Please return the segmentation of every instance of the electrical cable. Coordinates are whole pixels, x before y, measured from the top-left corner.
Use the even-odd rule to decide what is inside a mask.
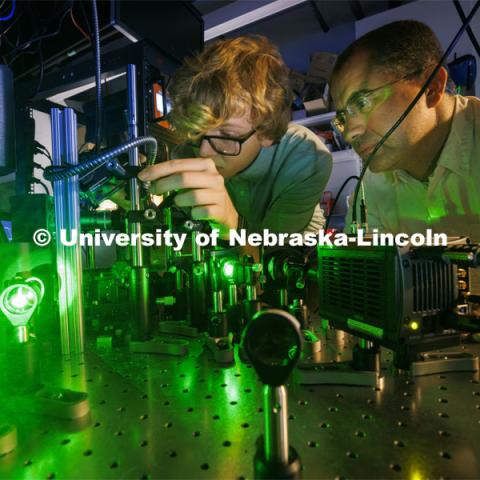
[[[469,25],[467,28],[467,33],[474,48],[478,56],[480,57],[480,46],[473,32],[472,28]],[[466,19],[465,14],[463,10],[459,1],[460,0],[453,0],[453,3],[455,7],[460,18],[461,22],[465,22]]]
[[[86,24],[87,28],[87,32],[89,35],[91,39],[92,37],[92,29],[90,25],[89,18],[85,9],[85,2],[81,1],[80,4],[82,10],[83,18]]]
[[[70,11],[70,17],[74,26],[75,26],[84,37],[85,38],[90,42],[91,42],[91,38],[83,29],[77,22],[74,16],[73,7]]]
[[[6,21],[10,20],[13,16],[15,12],[16,4],[16,0],[12,0],[12,5],[11,10],[7,16],[5,17],[0,17],[0,21]]]
[[[157,152],[157,140],[153,137],[147,136],[145,137],[139,137],[106,151],[99,156],[77,165],[57,166],[50,166],[45,169],[44,178],[49,181],[53,181],[64,180],[73,176],[87,173],[97,167],[105,163],[109,160],[116,157],[121,154],[138,147],[142,145],[148,144],[152,145],[149,154],[149,160],[155,160]]]
[[[0,32],[0,37],[4,36],[18,21],[23,15],[24,13],[24,11],[20,11],[22,12],[19,12],[13,22],[9,24],[7,28],[4,31]]]
[[[46,147],[36,140],[34,140],[35,153],[37,153],[45,156],[51,161],[52,161],[52,157],[51,157],[50,153]]]
[[[64,20],[71,8],[68,8],[62,15],[59,22],[59,25],[56,31],[38,36],[31,39],[17,46],[12,50],[11,54],[15,54],[19,50],[23,50],[28,47],[35,43],[44,39],[53,37],[59,34]],[[25,52],[21,51],[18,55],[13,57],[9,62],[10,65],[19,56],[24,53],[32,53],[30,52]]]
[[[12,59],[7,61],[7,65],[10,66],[19,58],[23,55],[35,55],[38,53],[35,51],[23,50],[13,57]]]
[[[330,224],[331,218],[339,199],[340,199],[342,193],[347,184],[353,179],[355,179],[359,180],[359,176],[355,175],[352,175],[347,178],[343,183],[340,188],[337,194],[333,204],[327,217],[325,223],[324,230],[327,230]]]
[[[360,180],[357,175],[352,175],[345,180],[341,186],[337,194],[331,209],[326,219],[325,226],[324,224],[323,230],[327,230],[329,227],[331,219],[333,212],[342,193],[344,189],[351,180],[354,179]],[[307,263],[312,254],[318,248],[315,246],[308,249],[305,255]]]
[[[352,219],[351,226],[356,232],[357,219],[356,204],[357,206],[358,195],[363,178],[373,157],[391,135],[404,120],[420,99],[450,54],[477,11],[480,6],[480,0],[477,0],[470,13],[445,52],[431,73],[418,93],[403,113],[395,123],[385,134],[377,144],[364,163],[355,191],[352,207]]]
[[[40,70],[39,79],[35,92],[35,97],[39,92],[43,81],[44,73],[44,63],[43,52],[41,46],[41,40],[38,44],[38,50],[40,62]]]
[[[32,178],[31,181],[31,183],[35,184],[39,184],[40,185],[44,188],[47,195],[49,194],[49,192],[48,188],[45,183],[36,178]]]
[[[96,153],[98,154],[100,150],[102,138],[102,116],[103,112],[102,101],[101,78],[101,67],[100,44],[99,26],[98,19],[97,5],[96,0],[92,0],[92,6],[94,29],[95,66],[95,75],[96,97],[97,104],[96,121],[96,138],[95,145]]]

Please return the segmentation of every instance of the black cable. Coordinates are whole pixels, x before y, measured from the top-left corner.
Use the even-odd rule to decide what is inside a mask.
[[[338,201],[343,191],[346,186],[352,179],[356,179],[359,180],[359,176],[355,175],[352,175],[345,180],[341,186],[337,194],[333,204],[327,217],[324,228],[326,230],[328,229],[332,216]]]
[[[338,192],[334,202],[324,225],[323,230],[327,230],[329,226],[333,212],[342,193],[347,184],[353,179],[359,180],[359,177],[355,175],[352,175],[345,180],[341,186]],[[313,252],[315,252],[318,246],[313,246],[306,251],[305,258],[307,262],[308,262]]]
[[[11,53],[11,54],[15,54],[18,50],[22,50],[41,40],[55,36],[59,34],[64,20],[70,9],[69,7],[62,15],[60,19],[59,25],[56,31],[38,36],[31,39],[15,47]],[[12,58],[9,62],[10,65],[19,55],[26,52],[20,52],[20,54]]]
[[[103,113],[102,103],[101,74],[100,40],[98,16],[96,0],[92,0],[92,6],[94,30],[95,65],[96,100],[97,101],[96,122],[96,136],[95,147],[97,156],[100,150],[102,138],[102,111]]]
[[[36,140],[34,140],[34,146],[39,152],[37,153],[43,153],[48,159],[52,160],[52,158],[49,151],[48,150],[45,146]]]
[[[38,45],[38,49],[40,64],[40,70],[39,79],[35,93],[35,97],[39,92],[43,81],[44,73],[44,63],[43,52],[41,46],[41,40]]]
[[[52,158],[47,148],[40,143],[38,141],[34,140],[34,154],[36,154],[44,156],[52,163]]]
[[[52,162],[51,157],[44,152],[40,151],[36,151],[35,154],[36,154],[44,156],[50,160],[50,162]],[[35,163],[34,164],[35,166]]]
[[[24,50],[20,52],[11,59],[9,61],[7,58],[7,65],[10,66],[19,58],[23,55],[36,55],[37,52],[26,50]]]
[[[474,48],[478,56],[480,57],[480,46],[473,32],[472,28],[469,25],[467,28],[467,33]],[[460,4],[459,0],[453,0],[453,3],[461,20],[462,24],[466,19],[465,14]]]
[[[438,72],[447,58],[450,54],[477,11],[480,6],[480,0],[478,0],[474,6],[460,29],[457,33],[447,49],[426,81],[419,92],[393,126],[391,127],[377,144],[364,163],[355,191],[352,207],[352,224],[356,230],[357,217],[356,206],[357,205],[358,195],[363,178],[370,163],[374,156],[385,142],[404,120],[423,95],[431,82]]]
[[[49,194],[49,191],[47,186],[43,182],[36,178],[32,178],[31,181],[31,183],[35,184],[39,184],[40,185],[44,188],[47,195]]]
[[[0,33],[0,39],[14,26],[23,15],[24,13],[24,11],[20,11],[22,12],[19,12],[13,21],[9,24],[7,28],[3,29],[2,30]],[[3,27],[3,24],[2,25]]]

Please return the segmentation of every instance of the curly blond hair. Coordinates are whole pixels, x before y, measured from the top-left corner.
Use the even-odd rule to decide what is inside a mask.
[[[186,60],[173,77],[169,92],[172,103],[172,109],[169,118],[178,137],[182,139],[194,139],[209,130],[217,128],[233,116],[241,116],[250,110],[250,121],[261,137],[276,141],[280,139],[286,131],[289,120],[292,97],[288,76],[288,69],[284,63],[277,48],[267,38],[260,36],[242,36],[235,38],[217,41],[209,45],[200,53]]]

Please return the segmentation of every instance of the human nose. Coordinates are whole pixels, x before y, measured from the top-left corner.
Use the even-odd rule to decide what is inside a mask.
[[[210,157],[216,153],[215,151],[210,144],[209,140],[203,139],[200,145],[199,149],[199,153],[200,157],[204,157],[206,158]]]
[[[356,138],[361,136],[365,133],[366,129],[366,122],[363,115],[347,115],[344,128],[343,136],[346,142],[353,144]]]

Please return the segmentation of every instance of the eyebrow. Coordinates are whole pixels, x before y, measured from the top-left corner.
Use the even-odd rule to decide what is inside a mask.
[[[237,136],[241,135],[238,131],[237,127],[233,126],[221,126],[223,127],[219,128],[219,132],[228,135],[230,131],[230,134],[233,136]],[[228,130],[229,132],[226,131]]]

